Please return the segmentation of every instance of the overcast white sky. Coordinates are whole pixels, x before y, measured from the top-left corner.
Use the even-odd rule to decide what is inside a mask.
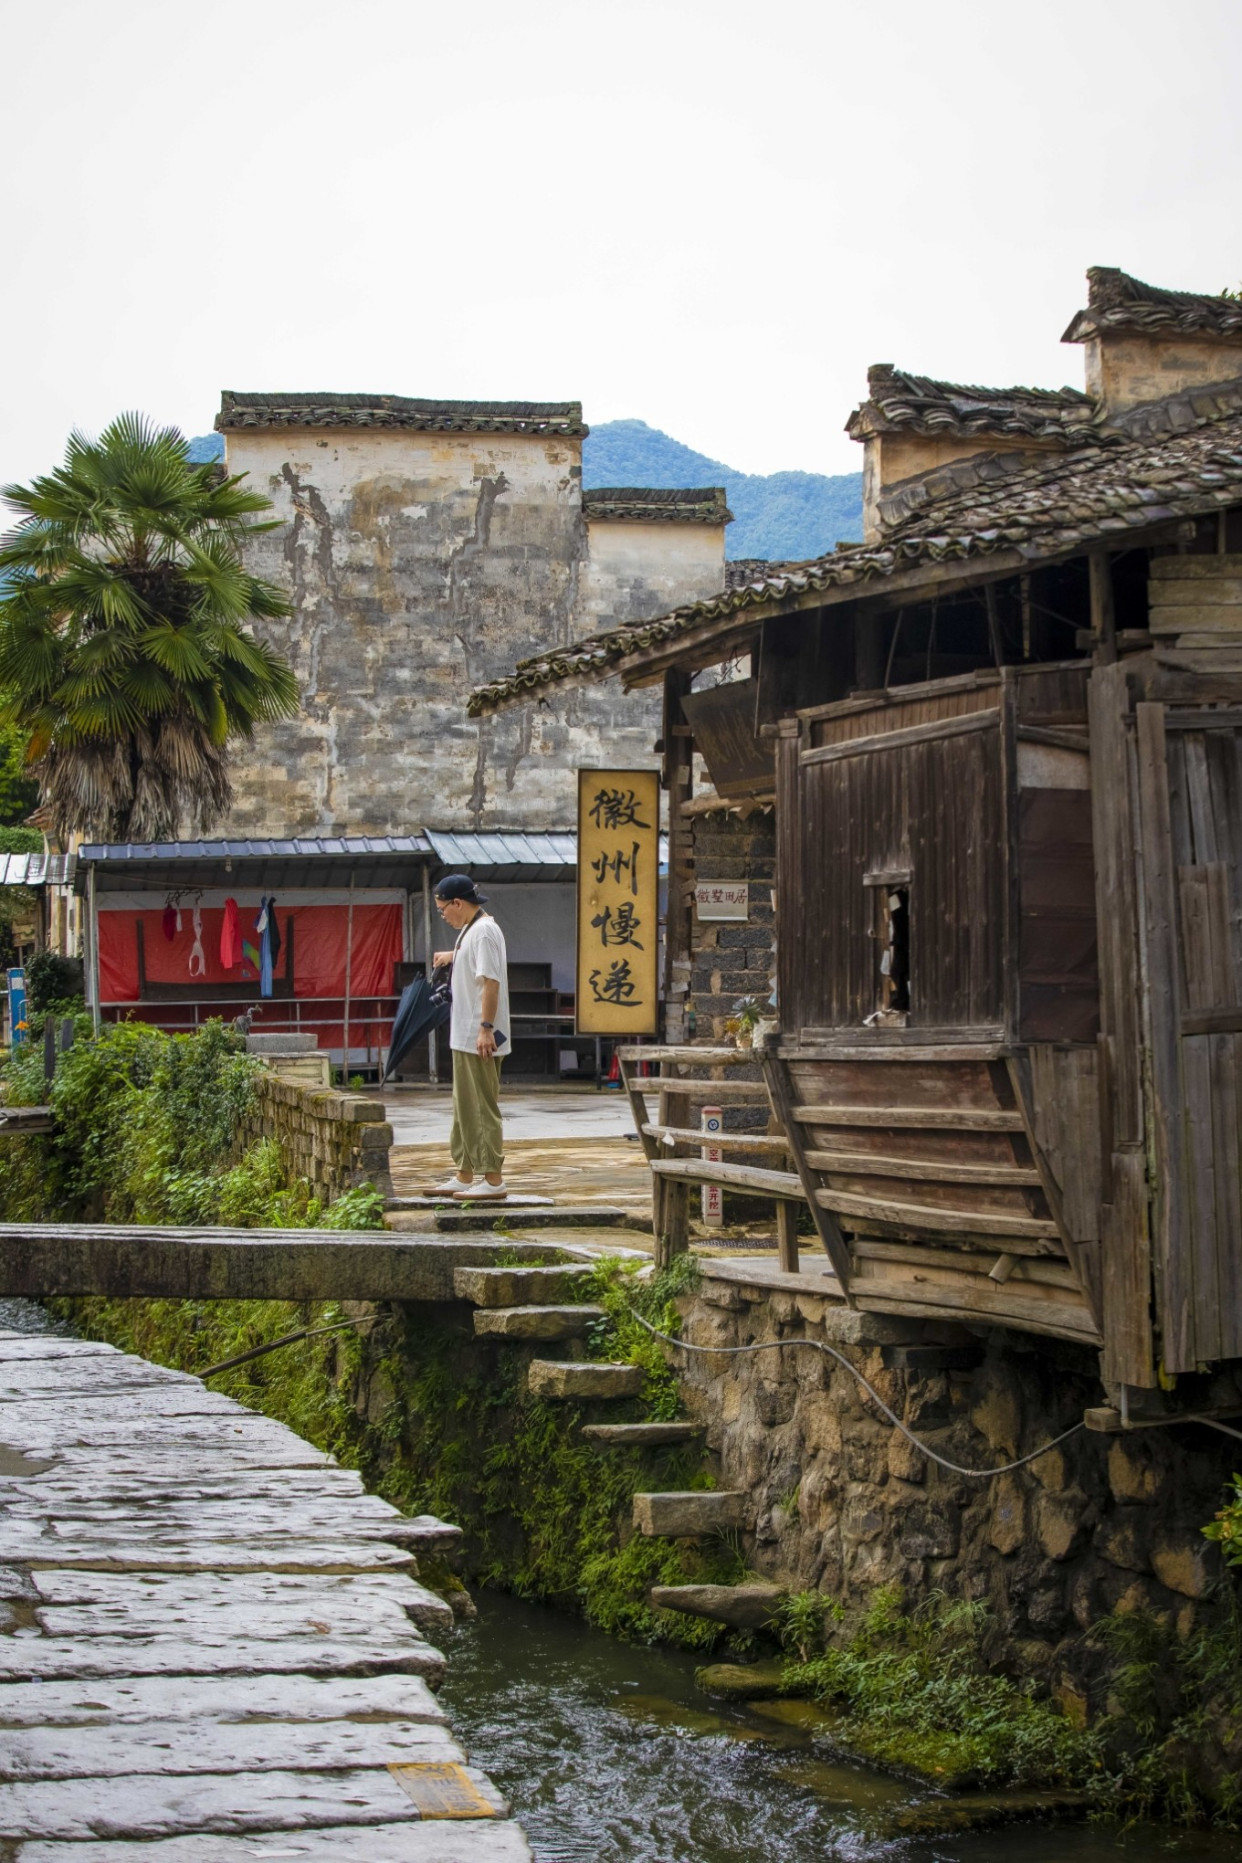
[[[1152,282],[1212,292],[1242,280],[1239,0],[760,0],[474,0],[468,5],[409,0],[208,0],[1,0],[6,279],[0,306],[0,483],[55,465],[72,424],[94,431],[118,410],[137,407],[192,434],[210,429],[220,389],[359,390],[464,398],[582,399],[588,422],[635,415],[741,470],[854,471],[861,457],[840,429],[876,359],[967,382],[1081,384],[1081,355],[1057,339],[1083,298],[1087,264],[1117,264]]]

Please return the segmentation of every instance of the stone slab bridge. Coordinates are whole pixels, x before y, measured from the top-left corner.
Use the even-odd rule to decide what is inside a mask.
[[[294,1855],[307,1863],[529,1863],[530,1849],[495,1788],[456,1743],[432,1691],[445,1666],[435,1642],[453,1621],[448,1604],[418,1583],[418,1551],[450,1554],[459,1531],[429,1517],[410,1519],[364,1491],[359,1477],[279,1425],[206,1388],[199,1379],[133,1358],[105,1344],[0,1331],[0,1602],[8,1634],[0,1637],[0,1851],[8,1863],[234,1863],[257,1855]]]

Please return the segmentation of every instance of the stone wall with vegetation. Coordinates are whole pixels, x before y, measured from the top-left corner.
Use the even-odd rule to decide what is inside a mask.
[[[394,1134],[382,1101],[354,1093],[308,1087],[261,1067],[254,1075],[252,1097],[239,1122],[234,1151],[239,1158],[263,1140],[279,1143],[290,1176],[305,1180],[319,1199],[328,1203],[367,1182],[383,1193],[392,1193],[389,1156]]]

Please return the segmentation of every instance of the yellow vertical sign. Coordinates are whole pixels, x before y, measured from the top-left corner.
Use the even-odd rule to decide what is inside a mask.
[[[655,770],[579,770],[578,812],[577,951],[576,1019],[580,1033],[637,1036],[658,1033],[658,923],[659,779]]]

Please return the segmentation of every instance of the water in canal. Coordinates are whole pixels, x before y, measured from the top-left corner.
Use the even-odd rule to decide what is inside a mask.
[[[694,1659],[679,1652],[622,1645],[560,1613],[493,1594],[481,1594],[478,1619],[453,1636],[442,1697],[459,1738],[509,1797],[539,1863],[981,1863],[1156,1863],[1237,1863],[1238,1837],[1175,1836],[1150,1828],[1124,1834],[1093,1827],[1016,1827],[934,1840],[884,1837],[884,1816],[917,1796],[908,1785],[836,1761],[807,1734],[756,1711],[718,1709],[693,1686]]]

